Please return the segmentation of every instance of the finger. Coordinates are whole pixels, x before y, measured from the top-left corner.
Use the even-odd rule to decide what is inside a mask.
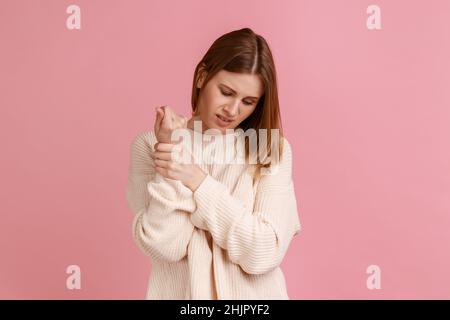
[[[162,109],[158,108],[156,112],[157,116],[158,119],[162,119],[164,115],[164,111],[163,113]]]
[[[166,111],[168,126],[173,129],[173,128],[177,128],[180,124],[180,117],[174,110],[167,106]]]
[[[157,107],[155,108],[156,112],[155,126],[155,132],[158,132],[161,126],[161,122],[163,117],[163,113],[160,108],[161,107]]]
[[[168,109],[165,109],[164,114],[164,116],[162,120],[161,125],[162,127],[167,129],[171,128],[172,122],[171,118],[167,110]]]
[[[171,115],[171,108],[168,106],[162,106],[161,109],[165,117],[167,117],[170,121]]]
[[[161,120],[163,120],[166,114],[164,106],[157,109],[159,110],[157,111],[159,116]]]
[[[169,152],[176,151],[180,149],[180,145],[175,144],[158,142],[158,143],[155,144],[155,150],[165,152]]]
[[[157,117],[163,115],[164,113],[164,109],[163,111],[162,107],[155,107],[155,110]]]
[[[165,113],[171,116],[173,116],[173,112],[174,114],[173,109],[169,106],[165,106],[164,109]]]
[[[175,180],[176,180],[172,173],[167,169],[159,167],[155,167],[155,170],[159,173],[164,177],[168,179]]]
[[[184,126],[186,123],[186,118],[183,116],[181,116],[177,115],[176,118],[176,126],[177,128],[184,127]]]
[[[155,152],[150,156],[154,159],[168,160],[173,160],[172,157],[172,152]]]
[[[159,167],[155,167],[155,170],[159,173],[165,177],[166,177],[165,172],[165,170],[164,169]]]
[[[177,164],[171,161],[163,160],[159,159],[155,159],[154,162],[156,167],[160,167],[169,170],[174,170],[176,165]]]
[[[168,178],[168,173],[166,169],[159,167],[155,167],[155,170],[164,177],[167,178]]]
[[[168,168],[168,163],[169,161],[159,159],[155,159],[154,162],[155,166],[163,168]]]

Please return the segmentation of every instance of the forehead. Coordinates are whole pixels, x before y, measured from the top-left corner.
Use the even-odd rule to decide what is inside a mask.
[[[256,97],[260,97],[263,93],[263,84],[259,76],[254,74],[239,73],[231,72],[225,70],[221,70],[214,77],[217,84],[223,84],[238,92],[236,93],[245,97],[249,96]]]

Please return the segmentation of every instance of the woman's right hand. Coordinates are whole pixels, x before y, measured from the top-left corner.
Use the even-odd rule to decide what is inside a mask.
[[[158,142],[167,143],[174,143],[174,141],[171,141],[171,136],[173,131],[179,128],[187,128],[187,118],[179,115],[170,108],[171,107],[165,106],[155,108],[156,112],[156,118],[155,122],[154,127],[155,134]]]

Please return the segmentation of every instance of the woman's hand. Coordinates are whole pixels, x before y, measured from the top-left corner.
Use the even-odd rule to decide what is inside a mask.
[[[158,142],[168,143],[172,143],[171,138],[172,132],[179,128],[186,128],[187,124],[187,118],[179,115],[170,108],[171,107],[165,106],[155,108],[156,112],[156,117],[154,127],[154,131]]]
[[[154,161],[155,166],[155,170],[163,176],[167,178],[180,181],[193,192],[195,191],[207,175],[195,162],[195,159],[191,152],[185,148],[182,144],[176,144],[157,142],[154,147],[155,150],[151,157]]]

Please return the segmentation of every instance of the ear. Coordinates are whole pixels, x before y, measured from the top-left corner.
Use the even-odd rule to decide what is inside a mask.
[[[205,68],[203,64],[202,65],[199,69],[197,75],[197,81],[196,85],[198,89],[202,88],[203,84],[204,81],[207,75],[207,70],[206,72]]]

